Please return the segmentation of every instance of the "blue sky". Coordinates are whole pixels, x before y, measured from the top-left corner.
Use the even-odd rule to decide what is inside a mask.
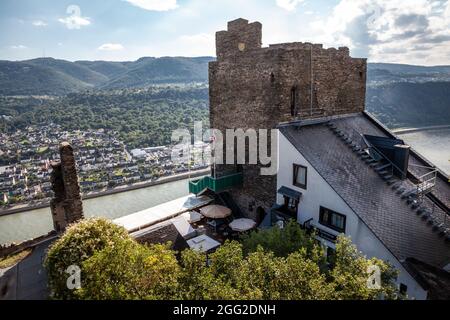
[[[70,60],[135,60],[143,56],[191,56],[214,55],[214,32],[226,29],[226,22],[240,17],[263,23],[263,44],[297,41],[305,41],[321,43],[328,47],[349,46],[353,56],[368,57],[370,61],[377,61],[429,65],[450,64],[450,0],[234,0],[38,0],[1,0],[0,5],[0,59],[17,60],[46,56]]]

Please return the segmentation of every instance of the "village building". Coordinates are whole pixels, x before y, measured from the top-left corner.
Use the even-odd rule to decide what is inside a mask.
[[[350,58],[348,48],[324,49],[320,44],[302,43],[287,43],[261,47],[262,29],[261,23],[238,19],[228,23],[228,30],[216,33],[217,61],[210,63],[210,127],[224,131],[228,129],[279,129],[276,149],[278,156],[278,174],[271,176],[260,175],[261,165],[239,164],[215,165],[211,176],[190,182],[190,191],[196,194],[215,193],[216,198],[224,198],[229,207],[261,223],[261,227],[283,224],[287,219],[296,219],[305,229],[316,230],[317,237],[332,256],[338,234],[348,235],[360,251],[368,257],[377,257],[390,263],[401,272],[398,278],[399,290],[411,298],[424,299],[431,296],[430,289],[406,261],[420,261],[415,265],[430,266],[427,270],[448,268],[450,261],[450,187],[446,176],[365,111],[366,59]]]

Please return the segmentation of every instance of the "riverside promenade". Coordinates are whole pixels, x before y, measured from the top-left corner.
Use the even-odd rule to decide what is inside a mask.
[[[133,183],[133,184],[119,186],[114,188],[97,191],[82,194],[82,199],[85,200],[92,199],[100,197],[129,191],[148,187],[185,179],[190,177],[195,178],[210,174],[210,168],[205,169],[182,173],[170,176],[162,177],[156,180]],[[37,209],[45,208],[49,207],[49,200],[45,200],[45,201],[30,203],[19,204],[9,208],[0,208],[0,217],[17,213],[29,211]]]

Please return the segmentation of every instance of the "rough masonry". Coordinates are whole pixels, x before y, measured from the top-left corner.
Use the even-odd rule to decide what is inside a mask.
[[[60,162],[52,163],[52,169],[51,180],[54,196],[50,204],[54,225],[54,229],[58,232],[64,231],[69,224],[77,221],[83,218],[83,210],[80,189],[77,172],[76,163],[72,146],[66,142],[60,144]]]
[[[228,30],[216,32],[217,61],[209,63],[210,117],[211,128],[222,130],[236,128],[271,129],[284,122],[360,112],[364,110],[366,85],[366,59],[353,58],[349,56],[349,49],[345,47],[324,49],[321,44],[301,43],[301,42],[278,44],[262,47],[262,25],[258,22],[249,23],[246,19],[238,19],[228,23]],[[256,217],[257,209],[269,209],[275,201],[276,176],[260,176],[260,165],[226,166],[216,167],[216,175],[220,176],[233,170],[242,171],[244,176],[244,183],[242,187],[232,190],[232,196],[247,216]]]

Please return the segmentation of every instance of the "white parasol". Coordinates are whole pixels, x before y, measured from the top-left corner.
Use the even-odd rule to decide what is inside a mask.
[[[256,222],[254,220],[243,218],[239,219],[237,219],[232,221],[229,225],[230,228],[235,231],[240,232],[244,232],[252,229],[256,226]]]
[[[200,209],[200,213],[204,216],[208,218],[215,219],[225,218],[231,215],[232,211],[228,208],[223,206],[217,205],[210,205]]]

